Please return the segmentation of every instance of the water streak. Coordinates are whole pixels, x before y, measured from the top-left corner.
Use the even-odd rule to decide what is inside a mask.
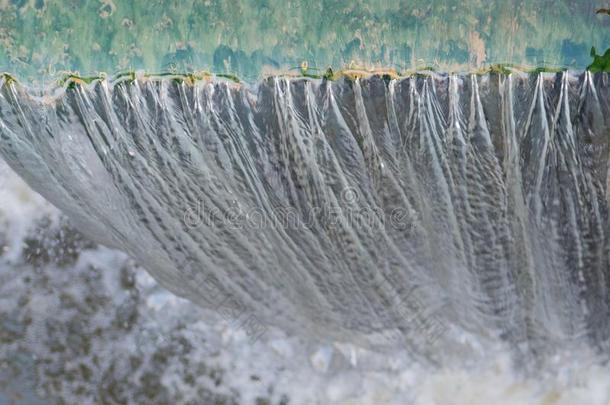
[[[141,262],[157,280],[177,294],[220,311],[254,314],[248,320],[253,336],[269,324],[297,333],[382,347],[404,346],[427,357],[441,354],[466,333],[540,350],[550,343],[586,342],[605,350],[610,332],[608,299],[610,256],[609,200],[610,88],[608,74],[440,75],[389,81],[378,77],[348,81],[270,78],[250,87],[219,81],[190,83],[169,79],[97,82],[90,85],[42,91],[29,90],[11,81],[0,81],[0,155],[38,192],[69,215],[81,230],[95,240],[123,250]]]

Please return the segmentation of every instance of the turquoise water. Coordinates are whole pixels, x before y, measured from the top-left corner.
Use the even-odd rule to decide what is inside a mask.
[[[58,2],[41,0],[1,0],[0,6],[0,71],[7,71],[30,81],[56,76],[67,70],[86,75],[100,71],[114,73],[125,70],[168,71],[201,70],[234,74],[245,80],[296,68],[306,61],[310,72],[330,66],[336,69],[352,66],[393,68],[400,71],[431,66],[442,71],[462,71],[494,63],[561,67],[582,70],[591,62],[590,52],[592,45],[603,52],[610,44],[610,16],[595,13],[606,2],[589,0],[579,1],[452,0],[436,1],[421,0],[399,1],[293,1],[271,0],[219,1],[167,1],[74,0]]]

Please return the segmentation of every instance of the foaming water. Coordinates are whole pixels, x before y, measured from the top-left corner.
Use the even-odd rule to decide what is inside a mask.
[[[130,402],[179,402],[224,399],[225,403],[254,403],[259,397],[274,403],[315,404],[490,404],[607,404],[610,399],[610,371],[591,350],[566,350],[537,365],[534,373],[524,373],[522,368],[515,369],[510,353],[501,345],[485,352],[486,358],[439,368],[422,367],[399,350],[385,355],[343,343],[312,344],[297,337],[278,334],[251,344],[240,327],[162,289],[143,272],[132,269],[122,253],[99,247],[80,251],[77,262],[59,268],[52,262],[41,269],[24,265],[29,259],[23,248],[29,238],[45,238],[38,232],[31,233],[41,218],[49,218],[55,224],[46,230],[53,232],[62,221],[58,212],[25,184],[0,161],[0,234],[8,237],[4,254],[0,256],[0,321],[3,331],[19,331],[17,340],[4,333],[0,349],[0,400],[11,404],[11,398],[19,398],[28,404],[61,402],[76,403],[114,401],[118,397]],[[201,361],[209,368],[219,367],[224,377],[221,383],[202,374]],[[152,374],[159,378],[145,398],[141,375]],[[89,367],[90,374],[71,373],[84,364]],[[123,322],[130,311],[137,313],[127,328]],[[65,240],[52,242],[66,253]],[[65,342],[71,342],[69,350],[56,350]],[[132,286],[125,272],[134,276]],[[86,351],[87,341],[95,349]]]
[[[306,336],[341,340],[379,348],[405,347],[426,359],[442,361],[499,339],[526,353],[589,345],[604,352],[609,332],[608,276],[610,248],[608,220],[610,87],[607,74],[429,76],[395,80],[371,79],[331,81],[271,78],[250,87],[215,81],[192,83],[171,79],[102,82],[42,92],[30,91],[11,81],[0,83],[0,154],[37,191],[72,218],[80,230],[98,242],[121,249],[137,259],[162,284],[178,295],[231,316],[246,314],[245,328],[255,340],[271,325]]]

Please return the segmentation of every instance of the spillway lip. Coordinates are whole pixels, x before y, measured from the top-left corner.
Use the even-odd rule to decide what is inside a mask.
[[[264,80],[270,77],[282,77],[312,79],[338,80],[342,78],[353,80],[379,76],[386,79],[393,79],[398,80],[411,77],[449,75],[481,75],[494,74],[507,75],[514,74],[519,75],[542,74],[552,75],[568,71],[565,67],[545,66],[529,66],[506,63],[500,63],[469,70],[449,71],[444,72],[436,69],[432,66],[425,66],[412,69],[398,70],[394,68],[374,67],[376,68],[354,66],[349,65],[336,70],[330,67],[324,70],[306,68],[294,69],[283,72],[275,72],[269,75],[262,75],[257,81]],[[236,74],[226,73],[217,73],[205,70],[148,72],[143,70],[125,70],[109,74],[102,72],[97,72],[90,74],[81,74],[76,71],[62,71],[53,76],[40,77],[42,88],[46,85],[61,86],[65,87],[69,86],[91,84],[95,82],[107,80],[112,82],[131,81],[138,79],[158,80],[163,79],[180,81],[191,84],[201,81],[218,80],[236,83],[246,83],[250,81],[241,79]],[[6,81],[17,81],[22,82],[16,72],[0,72],[0,76],[4,77]],[[572,71],[581,74],[584,71]]]
[[[570,80],[578,80],[587,75],[598,78],[604,83],[610,82],[610,72],[573,71],[564,69],[527,69],[495,65],[487,68],[469,72],[439,72],[432,70],[421,70],[404,72],[399,75],[396,71],[385,69],[346,69],[335,72],[331,75],[317,76],[306,74],[296,74],[290,73],[267,76],[251,82],[241,80],[233,75],[211,73],[207,71],[198,71],[182,73],[165,72],[126,71],[110,75],[102,72],[94,75],[81,75],[77,72],[66,72],[60,77],[41,84],[22,82],[12,73],[0,72],[0,90],[7,85],[18,89],[19,92],[43,103],[49,103],[63,96],[70,91],[78,89],[92,89],[100,85],[112,90],[116,85],[152,83],[169,83],[191,87],[205,85],[222,84],[230,88],[254,91],[259,86],[270,81],[281,80],[294,82],[303,81],[340,83],[347,82],[376,80],[400,82],[406,80],[430,79],[439,82],[445,81],[452,77],[465,78],[474,76],[486,80],[493,77],[512,77],[516,79],[527,79],[533,76],[540,77],[544,80],[553,80],[559,76],[567,75]]]

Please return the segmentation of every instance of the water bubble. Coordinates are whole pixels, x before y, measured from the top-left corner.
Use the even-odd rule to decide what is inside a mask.
[[[399,230],[406,230],[409,224],[408,217],[408,211],[404,208],[395,208],[390,215],[390,225],[392,229]]]
[[[342,202],[347,203],[354,203],[358,201],[359,199],[359,194],[357,189],[350,187],[346,187],[341,193],[341,198]]]

